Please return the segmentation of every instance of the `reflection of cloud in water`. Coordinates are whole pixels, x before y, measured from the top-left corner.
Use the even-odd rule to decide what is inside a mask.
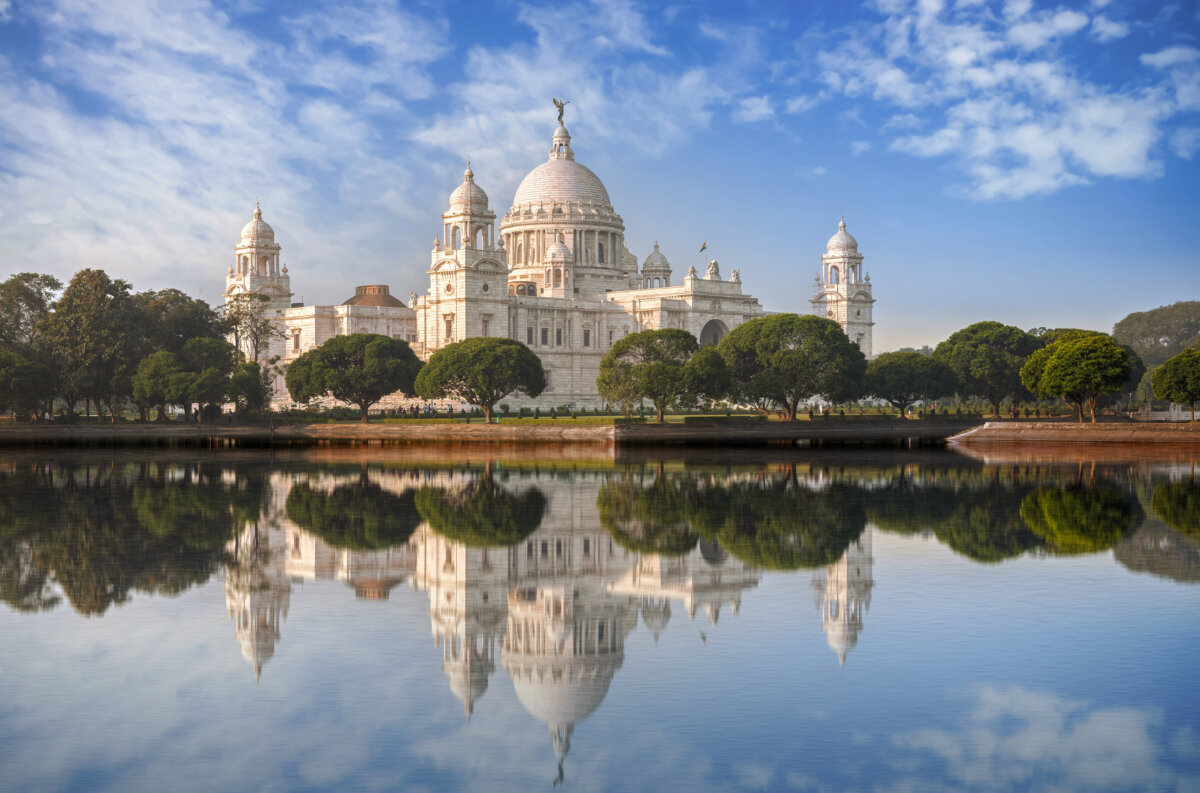
[[[924,729],[893,737],[897,747],[932,754],[942,761],[952,789],[993,790],[1059,790],[1064,791],[1196,789],[1200,777],[1184,778],[1166,766],[1155,734],[1162,729],[1162,714],[1151,708],[1100,708],[1084,702],[1066,700],[1052,693],[1032,691],[1018,687],[1006,688],[984,687],[976,691],[974,705],[961,724],[946,730]],[[901,765],[918,776],[926,763],[919,755],[907,757]],[[1173,743],[1187,745],[1186,735]],[[902,781],[895,787],[908,789]],[[1186,759],[1176,750],[1176,759]]]

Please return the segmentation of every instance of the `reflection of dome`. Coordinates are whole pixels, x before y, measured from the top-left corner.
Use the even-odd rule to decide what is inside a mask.
[[[518,187],[513,202],[514,209],[524,205],[547,203],[594,205],[612,210],[611,202],[605,186],[591,170],[575,161],[570,146],[570,137],[565,127],[559,125],[554,134],[551,159],[529,172]]]
[[[527,710],[538,719],[552,726],[561,725],[573,725],[590,715],[600,704],[606,696],[615,668],[601,669],[585,669],[591,664],[586,664],[584,669],[567,671],[560,678],[556,674],[515,676],[513,682],[518,698]]]
[[[703,559],[711,566],[717,566],[723,563],[728,557],[728,552],[723,549],[716,540],[701,539],[699,543],[699,548]]]
[[[390,294],[389,286],[384,285],[368,285],[356,287],[356,291],[354,296],[344,301],[342,305],[352,305],[374,307],[403,307],[404,303]]]
[[[464,174],[464,181],[451,194],[449,198],[449,206],[452,211],[461,211],[465,210],[478,211],[488,211],[488,198],[486,192],[474,182],[474,175],[469,164]]]
[[[646,628],[650,631],[657,643],[660,634],[666,627],[669,622],[671,615],[670,601],[666,598],[643,598],[640,609],[642,620]]]
[[[839,221],[838,230],[829,240],[827,244],[827,253],[839,252],[857,253],[858,244],[856,239],[846,231],[846,225],[843,218]]]
[[[275,239],[274,231],[262,218],[261,208],[256,204],[253,219],[243,227],[241,234],[241,240],[244,242],[255,241],[263,243],[274,243]]]

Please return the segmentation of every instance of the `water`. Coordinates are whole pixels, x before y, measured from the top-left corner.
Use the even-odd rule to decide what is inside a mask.
[[[373,449],[277,453],[94,452],[6,455],[0,477],[0,791],[79,791],[576,790],[1194,790],[1200,788],[1200,671],[1200,486],[1188,453],[1148,460],[1113,451],[1102,464],[1077,451],[1070,460],[1025,453],[982,461],[948,452],[642,452],[617,461],[587,449],[495,460],[479,449]]]

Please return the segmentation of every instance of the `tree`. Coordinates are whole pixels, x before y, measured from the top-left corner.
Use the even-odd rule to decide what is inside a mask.
[[[235,411],[240,415],[263,410],[269,404],[271,393],[271,369],[260,367],[258,363],[243,361],[236,365],[230,379],[229,388],[229,396],[234,403]]]
[[[222,308],[222,314],[228,332],[232,335],[235,347],[245,353],[251,362],[259,362],[271,341],[285,338],[286,333],[277,320],[277,311],[271,308],[269,296],[257,293],[241,292],[232,296]]]
[[[134,401],[140,405],[152,405],[158,408],[157,421],[166,421],[166,405],[171,404],[182,404],[187,398],[188,378],[174,353],[163,350],[151,354],[141,361],[132,380],[132,389]]]
[[[725,360],[731,374],[731,390],[735,397],[763,410],[772,405],[779,406],[787,420],[795,420],[800,403],[816,397],[839,401],[856,397],[860,392],[867,363],[863,353],[845,334],[840,325],[828,319],[809,315],[777,314],[752,320],[737,327],[718,345],[718,350]]]
[[[416,508],[413,491],[406,491],[398,495],[388,492],[370,480],[365,469],[359,479],[350,484],[337,485],[327,492],[301,481],[289,490],[285,508],[288,518],[303,529],[316,535],[333,547],[369,551],[386,549],[404,544],[420,524],[421,518]]]
[[[1032,531],[1044,540],[1049,552],[1064,555],[1089,554],[1107,550],[1126,535],[1144,516],[1138,503],[1118,490],[1089,487],[1071,487],[1067,488],[1041,488],[1027,495],[1021,504],[1020,515]]]
[[[1155,396],[1161,400],[1190,405],[1191,421],[1195,421],[1195,403],[1200,400],[1200,350],[1192,348],[1183,351],[1167,360],[1155,369],[1152,378],[1152,384]]]
[[[40,406],[49,401],[53,395],[53,374],[47,367],[15,351],[0,349],[0,410],[10,410],[16,415],[23,415],[38,420]]]
[[[546,376],[540,360],[528,347],[513,339],[494,337],[475,337],[451,344],[433,353],[416,378],[415,384],[416,394],[426,399],[455,398],[477,406],[483,410],[486,422],[491,422],[495,405],[508,395],[520,391],[531,397],[539,396],[546,389]]]
[[[165,350],[178,354],[189,340],[198,338],[221,339],[226,335],[220,315],[203,300],[192,298],[178,289],[166,289],[159,291],[149,291],[136,294],[132,298],[135,310],[141,315],[146,331],[144,346],[146,353]]]
[[[107,403],[114,416],[117,403],[130,395],[132,376],[138,360],[137,351],[146,331],[133,308],[129,284],[122,280],[114,280],[101,270],[84,269],[75,274],[62,294],[46,326],[44,343],[58,365],[58,390],[68,404],[68,412],[73,412],[75,402],[81,397],[97,404]]]
[[[227,399],[230,391],[230,380],[237,362],[237,352],[235,347],[223,339],[201,337],[190,339],[184,344],[179,356],[181,364],[190,376],[186,397],[185,413],[192,403],[198,403],[201,407],[201,414],[212,414],[219,411],[219,405]]]
[[[957,379],[951,369],[943,362],[914,351],[901,351],[881,354],[869,363],[866,370],[864,391],[891,404],[899,409],[903,419],[908,408],[919,399],[934,399],[953,394],[957,387]]]
[[[1143,312],[1133,312],[1114,325],[1112,336],[1121,344],[1129,346],[1147,366],[1154,366],[1162,363],[1186,348],[1194,346],[1200,341],[1200,301],[1183,301]]]
[[[1195,541],[1200,541],[1200,486],[1194,481],[1181,480],[1158,485],[1154,490],[1151,501],[1152,509],[1164,523]]]
[[[934,349],[933,357],[949,366],[958,378],[965,392],[983,398],[991,404],[996,417],[1000,416],[1000,403],[1007,397],[1019,395],[1022,391],[1020,371],[1025,359],[1040,346],[1036,338],[1018,328],[993,321],[985,321],[974,324],[956,332]]]
[[[397,391],[412,395],[414,391],[414,381],[422,364],[405,341],[377,334],[358,333],[335,337],[303,354],[289,365],[286,374],[286,386],[294,401],[305,402],[326,395],[360,407],[362,423],[368,422],[368,409],[383,397]]]
[[[1076,407],[1078,420],[1082,421],[1082,409],[1085,405],[1089,408],[1092,422],[1096,420],[1097,402],[1106,395],[1118,392],[1130,380],[1138,365],[1136,355],[1130,350],[1119,345],[1107,334],[1088,331],[1070,331],[1062,335],[1055,341],[1030,355],[1020,372],[1022,383],[1035,394],[1044,398],[1060,398]]]
[[[32,273],[16,273],[0,284],[0,346],[23,348],[33,347],[50,313],[54,294],[63,288],[61,282],[52,276]]]
[[[607,531],[624,547],[635,552],[668,556],[678,556],[689,552],[696,547],[699,537],[689,520],[694,492],[691,481],[682,476],[663,475],[659,473],[648,488],[630,477],[605,483],[597,496],[597,509],[601,525]]]
[[[608,401],[629,406],[631,399],[648,399],[654,405],[658,422],[663,423],[666,410],[676,407],[683,408],[694,405],[699,398],[720,396],[727,381],[723,359],[712,351],[701,354],[696,338],[686,331],[678,329],[656,329],[631,334],[617,341],[601,361],[597,383],[603,397]]]
[[[423,487],[416,493],[415,502],[420,515],[426,520],[433,531],[451,540],[475,547],[509,547],[524,539],[538,529],[545,515],[546,499],[543,493],[536,487],[519,492],[510,491],[495,482],[486,470],[480,477],[460,490],[448,490],[443,488]]]

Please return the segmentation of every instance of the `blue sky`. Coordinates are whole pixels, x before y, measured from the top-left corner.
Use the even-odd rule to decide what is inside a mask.
[[[1107,329],[1127,313],[1200,296],[1200,3],[925,0],[643,4],[621,0],[538,3],[267,2],[258,0],[0,0],[0,275],[31,269],[66,277],[83,266],[101,267],[143,289],[176,286],[215,303],[238,236],[258,197],[279,238],[298,301],[341,302],[361,283],[388,283],[400,296],[425,289],[430,246],[467,157],[501,215],[522,175],[544,159],[554,122],[553,96],[568,98],[567,119],[578,159],[604,179],[639,260],[659,241],[678,274],[701,261],[700,242],[773,311],[806,311],[820,255],[843,213],[864,254],[876,295],[876,351],[932,343],[974,320]]]

